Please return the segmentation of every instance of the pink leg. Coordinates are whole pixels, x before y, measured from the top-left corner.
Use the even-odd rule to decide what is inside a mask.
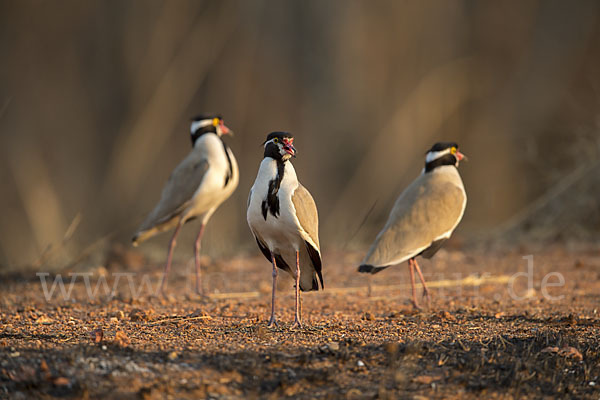
[[[300,252],[296,251],[296,276],[295,299],[295,319],[292,328],[302,328],[301,318],[300,305],[300,270],[299,257],[299,253]]]
[[[203,292],[201,284],[201,273],[200,256],[201,240],[204,232],[205,224],[202,224],[195,242],[195,258],[196,280],[196,293],[203,296]]]
[[[410,258],[408,262],[409,264],[409,268],[411,281],[412,293],[412,302],[414,307],[418,309],[419,307],[416,297],[415,279],[414,274],[414,259]]]
[[[271,252],[272,267],[273,265],[272,276],[272,299],[271,316],[269,320],[268,327],[274,327],[272,326],[278,327],[278,325],[275,316],[275,306],[276,288],[276,284],[278,272],[274,255]]]
[[[171,267],[173,251],[176,243],[176,239],[181,228],[183,224],[178,224],[175,230],[169,245],[169,247],[166,266],[165,267],[158,293],[164,295],[164,290],[166,286],[167,277]]]
[[[425,297],[428,304],[429,304],[430,300],[429,291],[427,287],[423,276],[419,266],[415,259],[413,260],[416,271],[417,271],[418,275],[423,287],[423,297]]]

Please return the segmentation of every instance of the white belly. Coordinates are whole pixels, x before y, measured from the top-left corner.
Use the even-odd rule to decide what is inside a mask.
[[[272,251],[276,253],[282,253],[287,250],[294,249],[294,251],[298,251],[302,242],[295,220],[289,211],[284,209],[290,205],[283,205],[280,199],[280,213],[276,219],[268,210],[266,221],[263,216],[262,211],[262,199],[258,199],[254,204],[251,203],[247,216],[248,222],[252,230],[268,247]]]
[[[280,254],[290,250],[299,251],[303,242],[291,197],[298,186],[298,182],[292,166],[288,162],[278,194],[279,202],[279,213],[276,218],[268,209],[265,218],[262,212],[262,203],[267,197],[269,182],[276,174],[273,166],[263,161],[256,180],[252,190],[247,212],[247,221],[254,234],[260,238],[273,252]]]

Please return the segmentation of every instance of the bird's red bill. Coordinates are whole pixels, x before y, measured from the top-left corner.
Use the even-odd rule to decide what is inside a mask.
[[[294,146],[293,145],[293,138],[284,138],[283,141],[283,147],[286,152],[292,156],[295,156],[296,152],[296,150]]]
[[[220,123],[221,132],[224,134],[231,134],[232,132],[224,123],[222,120]]]

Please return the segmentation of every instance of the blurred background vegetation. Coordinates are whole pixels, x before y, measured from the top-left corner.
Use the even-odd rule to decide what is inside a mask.
[[[466,240],[519,231],[533,232],[532,240],[596,239],[600,220],[598,164],[600,147],[600,1],[422,1],[379,0],[225,1],[4,1],[0,2],[0,268],[39,264],[61,266],[85,259],[109,243],[128,243],[133,231],[156,202],[171,170],[190,150],[189,117],[204,111],[219,111],[237,135],[228,140],[240,163],[241,178],[238,190],[216,213],[208,227],[202,251],[212,256],[230,256],[256,249],[245,221],[246,199],[262,156],[261,142],[269,131],[286,130],[295,133],[298,157],[294,162],[301,181],[311,190],[320,210],[322,247],[364,250],[382,226],[397,195],[421,171],[425,149],[437,140],[457,140],[470,161],[460,166],[470,202],[456,237]],[[197,224],[191,223],[178,243],[179,256],[190,257]],[[157,249],[164,258],[168,233],[151,240],[142,251]]]

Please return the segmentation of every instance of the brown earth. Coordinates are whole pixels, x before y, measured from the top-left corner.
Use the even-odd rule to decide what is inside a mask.
[[[324,260],[325,291],[303,294],[304,329],[290,330],[293,314],[292,280],[287,277],[280,279],[278,295],[280,328],[266,328],[270,303],[270,265],[258,256],[215,261],[205,259],[205,285],[212,290],[208,300],[194,295],[184,262],[174,266],[166,298],[151,297],[147,289],[133,294],[126,275],[120,276],[114,297],[100,290],[90,299],[82,275],[75,276],[72,293],[66,301],[57,287],[47,302],[38,276],[33,272],[5,273],[0,284],[0,398],[280,398],[528,398],[559,397],[596,398],[600,397],[600,255],[597,248],[557,247],[506,251],[482,249],[440,251],[433,260],[420,262],[433,293],[430,306],[414,312],[409,302],[407,266],[394,267],[372,277],[370,296],[367,276],[354,272],[360,254],[329,253]],[[118,273],[129,272],[135,290],[143,280],[142,272],[151,272],[152,284],[156,284],[162,266],[150,266],[136,253],[117,251],[104,266],[89,271],[92,290],[102,275],[113,285]],[[533,254],[532,288],[527,288],[528,278],[519,275],[511,287],[512,274],[528,271],[525,254]],[[565,279],[562,286],[542,287],[544,276],[547,284],[561,283],[555,271]],[[72,277],[63,272],[67,290]],[[45,277],[49,289],[56,276]]]

